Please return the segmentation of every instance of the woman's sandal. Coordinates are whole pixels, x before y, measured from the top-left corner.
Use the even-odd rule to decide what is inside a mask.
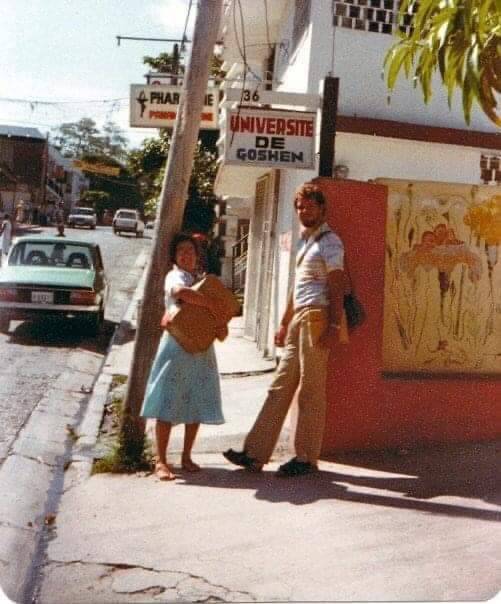
[[[155,474],[158,479],[163,481],[167,481],[174,480],[176,477],[168,465],[161,462],[157,462],[155,466]]]
[[[193,460],[189,459],[187,460],[182,460],[182,464],[181,465],[182,469],[188,472],[197,472],[201,470],[200,466],[192,461]]]

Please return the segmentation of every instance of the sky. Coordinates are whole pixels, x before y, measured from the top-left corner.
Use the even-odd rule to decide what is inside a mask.
[[[172,49],[172,44],[167,42],[135,41],[122,40],[118,47],[116,36],[182,38],[188,12],[189,0],[0,0],[0,124],[6,124],[38,128],[44,135],[62,123],[77,121],[83,117],[92,117],[100,127],[106,119],[111,119],[123,129],[131,148],[138,146],[143,139],[158,134],[156,129],[129,128],[129,85],[145,83],[144,75],[150,68],[142,63],[143,55],[154,56]],[[191,37],[197,2],[193,2],[187,33]]]

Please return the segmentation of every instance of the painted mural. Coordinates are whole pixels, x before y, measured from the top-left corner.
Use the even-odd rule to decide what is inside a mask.
[[[388,209],[386,235],[384,333],[383,340],[383,371],[389,373],[501,374],[501,187],[461,185],[429,182],[412,182],[386,179],[376,181],[388,186]]]

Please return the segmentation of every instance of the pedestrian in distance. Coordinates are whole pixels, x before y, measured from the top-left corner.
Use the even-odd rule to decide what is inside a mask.
[[[200,470],[200,466],[193,462],[191,455],[192,449],[200,424],[224,424],[218,368],[213,344],[205,352],[189,353],[179,344],[173,335],[165,331],[162,337],[150,372],[141,413],[142,418],[156,418],[156,462],[155,471],[158,478],[162,480],[172,480],[176,477],[172,467],[167,461],[167,451],[172,425],[185,424],[184,443],[181,462],[183,471],[194,472]],[[167,314],[173,313],[181,304],[188,303],[203,307],[216,316],[219,308],[216,301],[193,289],[199,261],[197,242],[191,235],[181,233],[174,238],[171,245],[170,256],[174,268],[167,274],[165,281],[165,305]],[[168,320],[163,319],[163,326],[168,328]],[[220,339],[224,339],[224,334],[219,334]]]
[[[12,222],[9,215],[5,214],[0,228],[1,244],[1,249],[0,266],[4,261],[8,253],[11,244],[13,227]]]
[[[56,227],[58,234],[57,236],[65,237],[64,232],[65,227],[64,222],[64,213],[63,204],[64,203],[60,202],[55,212],[55,217]]]
[[[275,337],[275,345],[285,348],[263,406],[252,428],[246,438],[242,451],[228,450],[222,454],[232,463],[252,471],[260,471],[270,459],[294,396],[297,392],[298,412],[295,440],[295,457],[279,467],[278,475],[288,477],[308,474],[317,470],[317,462],[320,455],[325,423],[327,363],[331,345],[340,338],[340,332],[346,333],[346,319],[343,308],[343,301],[346,288],[344,268],[344,246],[338,235],[332,231],[325,221],[326,201],[320,189],[315,185],[306,183],[297,190],[294,199],[294,207],[302,229],[296,260],[295,286]]]

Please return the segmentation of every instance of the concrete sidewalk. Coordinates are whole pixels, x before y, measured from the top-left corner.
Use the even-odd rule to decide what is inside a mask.
[[[252,474],[231,467],[219,453],[228,446],[238,447],[260,408],[275,364],[262,358],[253,344],[243,337],[241,319],[233,320],[229,339],[217,347],[227,424],[223,426],[203,426],[193,454],[204,470],[196,474],[181,473],[175,482],[160,482],[152,474],[76,476],[72,469],[78,465],[78,450],[68,474],[55,523],[49,531],[46,557],[36,601],[43,604],[144,602],[277,601],[329,601],[480,600],[493,597],[501,583],[501,493],[499,477],[499,442],[413,450],[404,455],[388,452],[339,454],[334,460],[321,462],[319,474],[289,480],[277,478],[273,472],[287,453],[288,434],[286,430],[274,459],[262,474]],[[126,337],[109,354],[104,375],[128,374],[132,349],[131,339]],[[84,430],[80,456],[92,455],[92,438]],[[86,418],[88,426],[100,416],[98,407]],[[134,316],[128,317],[133,334]]]

